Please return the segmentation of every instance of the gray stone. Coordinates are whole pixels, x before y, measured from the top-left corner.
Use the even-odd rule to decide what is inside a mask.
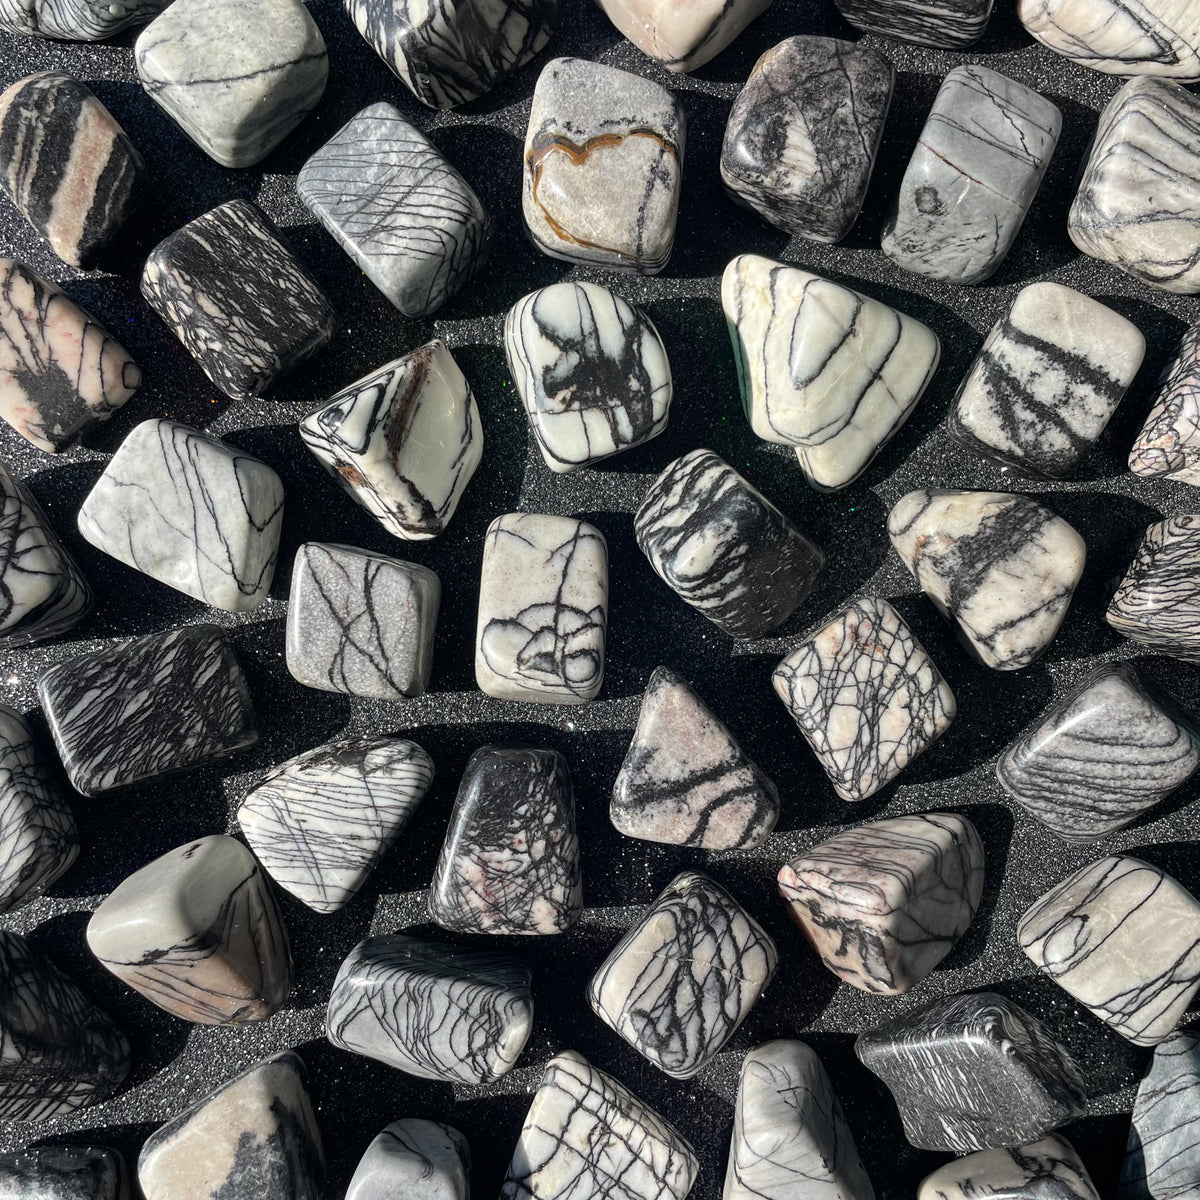
[[[1200,325],[1194,325],[1185,334],[1174,357],[1163,372],[1152,408],[1130,451],[1128,463],[1131,473],[1146,478],[1165,478],[1200,487]]]
[[[1053,1197],[1057,1200],[1101,1200],[1084,1164],[1068,1141],[1058,1136],[1052,1136],[1036,1143],[1005,1149],[984,1150],[947,1164],[926,1177],[919,1186],[916,1200],[987,1200],[993,1196],[1003,1200],[1032,1200],[1036,1197]]]
[[[937,48],[961,50],[972,45],[982,37],[992,12],[994,0],[835,0],[843,17],[857,29]]]
[[[345,1195],[345,1200],[469,1200],[470,1151],[466,1138],[456,1129],[440,1123],[421,1119],[403,1119],[390,1124],[373,1140],[360,1160]]]
[[[101,1146],[75,1144],[30,1146],[24,1151],[0,1156],[0,1200],[129,1200],[129,1178],[124,1158],[118,1151]]]
[[[695,0],[682,4],[674,0],[599,0],[600,6],[618,30],[648,56],[659,61],[669,70],[676,72],[692,71],[703,65],[723,50],[742,33],[748,24],[766,10],[772,0]]]
[[[58,40],[103,41],[131,26],[146,23],[160,12],[171,0],[0,0],[0,28],[6,32],[29,36],[39,36]]]

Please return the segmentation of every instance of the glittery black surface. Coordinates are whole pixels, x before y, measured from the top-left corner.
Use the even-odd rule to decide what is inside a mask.
[[[1199,302],[1156,292],[1076,253],[1065,234],[1066,207],[1100,107],[1119,84],[1034,47],[1003,0],[978,53],[954,54],[867,37],[898,65],[897,93],[863,217],[839,248],[792,241],[725,198],[716,167],[727,108],[760,52],[799,32],[856,36],[822,0],[780,0],[727,51],[693,76],[671,77],[623,40],[588,0],[565,0],[564,28],[542,57],[481,101],[449,115],[425,111],[382,66],[332,0],[312,7],[330,48],[330,86],[318,109],[258,168],[230,172],[207,160],[143,93],[133,77],[132,36],[95,48],[0,37],[3,80],[57,66],[90,83],[148,159],[156,192],[135,244],[106,273],[78,274],[60,264],[5,203],[0,206],[0,247],[57,281],[115,331],[147,371],[142,393],[80,448],[51,459],[0,426],[0,457],[27,480],[97,588],[97,614],[56,644],[0,655],[0,700],[30,712],[43,669],[118,636],[211,619],[232,629],[257,701],[265,738],[255,750],[214,769],[76,804],[85,849],[52,894],[4,920],[74,973],[131,1035],[137,1057],[130,1085],[106,1104],[45,1125],[0,1125],[0,1150],[84,1133],[134,1154],[147,1132],[245,1065],[282,1047],[296,1047],[308,1063],[330,1161],[330,1197],[340,1197],[357,1159],[378,1129],[404,1115],[450,1120],[471,1139],[476,1195],[495,1196],[540,1069],[552,1051],[573,1046],[642,1095],[691,1138],[703,1160],[697,1200],[719,1196],[741,1053],[767,1037],[803,1036],[826,1061],[881,1198],[905,1197],[944,1157],[909,1148],[890,1100],[852,1056],[854,1033],[940,994],[989,985],[1029,1007],[1074,1051],[1093,1092],[1087,1116],[1067,1129],[1105,1195],[1114,1188],[1135,1082],[1147,1059],[1033,971],[1015,945],[1014,926],[1025,906],[1068,872],[1107,852],[1133,850],[1200,890],[1200,856],[1192,843],[1200,777],[1143,822],[1089,849],[1069,848],[1005,800],[994,778],[995,756],[1053,697],[1100,660],[1137,658],[1149,677],[1200,711],[1200,669],[1140,654],[1102,623],[1104,599],[1144,527],[1164,514],[1200,509],[1200,495],[1185,486],[1138,481],[1123,466],[1158,372]],[[1095,296],[1138,323],[1150,344],[1145,368],[1097,449],[1070,483],[1028,486],[1085,535],[1091,559],[1063,630],[1040,663],[1002,675],[970,663],[885,541],[887,508],[912,486],[1022,487],[954,444],[940,428],[957,385],[989,327],[1023,282],[1050,277]],[[340,914],[322,917],[283,897],[297,962],[297,990],[285,1011],[259,1026],[232,1030],[184,1025],[128,991],[88,956],[83,928],[102,896],[148,859],[197,835],[232,829],[237,803],[269,766],[334,736],[371,730],[402,730],[432,753],[439,775],[419,815],[364,891]],[[572,764],[579,807],[587,913],[572,935],[514,943],[535,969],[536,1028],[520,1066],[497,1086],[479,1091],[426,1083],[334,1049],[322,1039],[323,1006],[340,960],[365,933],[428,929],[423,902],[462,767],[480,744],[515,739],[558,747]],[[719,272],[742,250],[782,257],[851,284],[928,322],[943,339],[943,364],[911,421],[858,483],[831,497],[807,489],[790,448],[759,443],[742,415],[719,298]],[[536,252],[523,238],[519,198],[522,137],[539,63],[570,52],[648,75],[680,92],[689,124],[679,236],[666,272],[644,280],[570,269]],[[288,489],[281,566],[269,602],[244,617],[216,613],[97,554],[72,531],[77,506],[105,460],[135,422],[157,414],[203,426],[271,463]],[[786,920],[772,886],[779,863],[847,821],[941,806],[968,811],[986,842],[988,879],[980,915],[949,959],[908,996],[890,1001],[835,984]],[[877,250],[880,225],[943,73],[959,62],[981,61],[1047,93],[1064,110],[1064,135],[1022,236],[993,282],[971,290],[934,284],[893,268]],[[387,99],[430,134],[477,190],[497,222],[497,243],[488,268],[434,320],[406,320],[386,303],[297,201],[293,179],[302,162],[360,108]],[[137,295],[137,272],[148,247],[186,220],[234,196],[254,198],[283,228],[330,296],[343,324],[331,347],[262,401],[232,403],[220,397]],[[683,867],[701,867],[729,888],[776,936],[783,961],[773,985],[718,1061],[686,1084],[664,1077],[593,1018],[583,999],[587,979],[637,912]],[[552,475],[532,442],[500,349],[503,314],[522,294],[562,278],[596,278],[647,309],[667,342],[677,385],[669,429],[648,445],[571,476]],[[861,591],[894,598],[955,689],[961,714],[949,734],[884,793],[855,808],[838,801],[769,685],[772,666],[806,628]],[[484,461],[446,535],[434,543],[400,544],[351,503],[302,447],[294,422],[325,396],[436,334],[448,342],[476,390],[485,429]],[[579,514],[603,529],[612,551],[612,605],[607,679],[599,700],[585,709],[548,709],[489,701],[474,688],[472,648],[482,535],[493,516],[512,509]],[[634,545],[630,517],[654,472],[701,444],[729,459],[826,549],[830,566],[815,595],[781,636],[736,645],[664,588]],[[404,704],[355,702],[294,684],[283,665],[283,631],[291,556],[308,539],[335,540],[403,556],[436,569],[445,589],[431,693]],[[760,851],[711,855],[622,839],[607,823],[608,798],[650,671],[662,662],[690,678],[780,787],[784,808],[778,831]]]

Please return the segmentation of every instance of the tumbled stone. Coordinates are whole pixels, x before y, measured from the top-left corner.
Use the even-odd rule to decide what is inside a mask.
[[[38,681],[38,695],[60,757],[74,788],[86,796],[202,765],[256,744],[259,736],[245,676],[226,634],[214,626],[201,624],[114,643],[51,668]]]
[[[407,317],[426,317],[439,309],[472,278],[489,256],[492,230],[491,218],[470,185],[421,132],[405,121],[394,105],[382,102],[367,106],[307,160],[297,176],[296,187],[302,201],[386,298]]]
[[[1035,1143],[1011,1148],[980,1151],[945,1165],[926,1177],[919,1186],[916,1200],[987,1200],[990,1196],[1006,1200],[1031,1200],[1035,1197],[1052,1196],[1057,1200],[1101,1200],[1082,1161],[1068,1141],[1056,1135]]]
[[[1174,357],[1162,374],[1153,405],[1130,451],[1128,465],[1131,472],[1144,478],[1165,478],[1200,487],[1200,325],[1193,325],[1185,334]]]
[[[642,1055],[672,1078],[689,1079],[709,1063],[743,1022],[771,980],[778,962],[774,941],[725,889],[700,873],[687,871],[679,874],[617,944],[591,980],[587,994],[594,1012]]]
[[[849,42],[818,36],[792,36],[761,55],[732,108],[726,126],[720,164],[722,179],[733,196],[784,231],[819,242],[838,242],[849,232],[861,210],[880,144],[895,82],[895,68],[882,53]]]
[[[550,1059],[524,1122],[501,1192],[501,1200],[685,1200],[698,1173],[700,1165],[691,1146],[671,1125],[614,1079],[594,1067],[577,1052],[568,1049]]]
[[[494,1082],[511,1069],[524,1047],[532,1027],[531,971],[518,960],[506,954],[464,948],[395,934],[365,939],[345,959],[334,982],[326,1017],[326,1034],[332,1045],[376,1060],[418,1077],[452,1083],[482,1084]]]
[[[1200,287],[1200,99],[1172,80],[1145,77],[1128,80],[1104,108],[1068,219],[1069,237],[1082,252],[1107,262],[1150,285],[1173,293],[1196,294]]]
[[[0,186],[15,206],[65,263],[88,268],[108,250],[142,203],[148,188],[148,171],[141,156],[111,114],[86,86],[62,71],[47,71],[16,81],[0,97]]]
[[[260,460],[206,433],[167,419],[151,419],[136,426],[122,443],[83,502],[77,520],[79,531],[88,542],[126,565],[215,608],[236,612],[255,609],[266,600],[275,572],[285,495],[278,474]]]
[[[388,734],[335,741],[306,752],[273,769],[244,799],[236,816],[247,841],[262,865],[280,887],[317,912],[338,912],[359,890],[410,821],[432,781],[435,764],[417,743]]]
[[[88,1144],[53,1144],[32,1146],[22,1151],[0,1156],[0,1200],[129,1200],[129,1180],[124,1158],[117,1150]]]
[[[972,45],[982,37],[992,12],[994,0],[868,0],[835,0],[838,9],[846,20],[857,29],[924,45],[946,49],[961,50]]]
[[[438,1122],[411,1118],[392,1122],[373,1140],[360,1160],[345,1195],[345,1200],[469,1200],[470,1151],[466,1138],[456,1129]]]
[[[1200,662],[1200,514],[1181,514],[1156,523],[1147,529],[1130,566],[1121,580],[1105,615],[1108,624],[1126,636],[1157,651],[1192,662]]]
[[[736,739],[683,678],[662,665],[652,673],[644,693],[633,738],[613,786],[610,817],[615,829],[628,836],[669,845],[688,845],[710,850],[747,849],[759,845],[769,836],[780,814],[779,793],[770,778],[743,752]]]
[[[1200,749],[1195,731],[1144,686],[1133,666],[1116,662],[1098,668],[1005,751],[996,766],[998,780],[1012,798],[1061,837],[1072,842],[1091,842],[1130,823],[1189,779],[1200,765]]]
[[[883,252],[900,267],[940,281],[961,284],[978,284],[993,274],[1014,244],[1057,144],[1063,118],[1058,108],[1042,95],[987,67],[976,64],[955,66],[944,79],[907,168],[895,202],[882,232]]]
[[[771,681],[842,800],[854,802],[866,799],[884,787],[946,732],[955,719],[958,706],[949,685],[901,616],[886,600],[862,597],[803,642],[777,665]]]
[[[703,65],[723,50],[741,34],[745,28],[769,6],[772,0],[598,0],[599,5],[619,31],[648,56],[659,61],[669,70],[676,72],[692,71]]]
[[[322,97],[328,76],[328,58],[323,37],[301,0],[176,0],[139,35],[135,47],[136,70],[143,89],[209,157],[225,167],[248,167],[261,161],[297,126]]]
[[[138,1159],[138,1181],[146,1200],[250,1200],[322,1200],[324,1177],[324,1152],[307,1086],[307,1072],[301,1057],[288,1050],[249,1067],[149,1136]]]
[[[808,483],[821,490],[837,490],[854,481],[909,418],[941,359],[938,337],[922,323],[871,298],[809,272],[756,255],[741,255],[727,264],[722,281],[722,302],[733,345],[743,405],[755,433],[766,441],[793,446]]]
[[[184,1020],[213,1025],[240,1025],[268,1018],[282,1006],[291,990],[292,968],[288,937],[271,887],[247,847],[225,835],[212,835],[173,849],[128,876],[96,909],[87,926],[87,944],[102,965],[151,1002]]]
[[[565,932],[576,923],[582,908],[582,890],[573,788],[566,760],[557,750],[487,746],[475,752],[466,764],[430,890],[429,911],[433,922],[448,930],[467,933],[542,935]]]
[[[522,67],[544,47],[558,23],[560,0],[471,0],[467,3],[434,0],[342,0],[345,11],[361,35],[418,100],[430,107],[445,109],[464,104],[487,93],[508,74]]]
[[[329,342],[335,326],[335,316],[318,284],[292,253],[271,221],[251,203],[237,198],[190,221],[158,244],[148,257],[141,277],[141,293],[216,387],[232,399],[251,399],[269,388],[279,376],[295,368]]]
[[[561,57],[546,64],[538,78],[525,140],[522,206],[527,231],[535,245],[550,256],[581,264],[655,275],[665,267],[674,243],[684,150],[685,118],[676,99],[658,84],[601,63]]]
[[[671,371],[661,338],[647,315],[597,283],[565,281],[527,295],[509,310],[504,329],[506,360],[546,464],[555,472],[573,471],[649,441],[665,429],[673,391]]]
[[[340,392],[300,422],[300,435],[309,449],[350,495],[390,533],[405,540],[427,540],[443,533],[482,457],[483,438],[478,409],[471,387],[443,342],[435,339],[409,354],[389,362]]]
[[[892,1091],[909,1143],[920,1148],[958,1153],[1020,1145],[1036,1142],[1083,1113],[1085,1096],[1083,1079],[1069,1055],[1038,1020],[1001,995],[981,991],[945,998],[899,1016],[875,1030],[860,1034],[854,1046],[859,1058]]]
[[[722,1200],[790,1200],[801,1195],[807,1200],[874,1200],[874,1189],[863,1165],[841,1105],[822,1062],[809,1046],[798,1040],[774,1040],[755,1048],[743,1060],[734,1115],[734,1126]]]
[[[972,922],[981,900],[984,881],[984,848],[973,823],[958,814],[937,812],[879,820],[839,832],[784,866],[778,876],[779,888],[792,916],[827,968],[844,981],[862,990],[885,995],[900,995],[917,984],[947,955]]]
[[[286,662],[291,675],[306,686],[357,696],[387,700],[420,696],[427,690],[432,670],[434,636],[441,593],[440,578],[427,567],[347,546],[312,542],[300,546],[294,562],[286,630]]]
[[[1036,966],[1115,1031],[1137,1045],[1152,1046],[1165,1039],[1176,1028],[1200,986],[1200,901],[1159,868],[1133,857],[1113,856],[1099,860],[1067,877],[1028,908],[1017,926],[1018,945]]]
[[[23,35],[74,41],[104,41],[131,26],[146,23],[160,12],[171,0],[0,0],[0,30]]]
[[[893,546],[927,596],[958,631],[964,647],[987,666],[997,670],[1016,670],[1028,665],[1044,651],[1058,631],[1083,570],[1087,550],[1082,538],[1065,520],[1025,495],[947,490],[909,492],[890,510],[887,530]]]
[[[509,513],[496,518],[487,531],[482,562],[474,669],[478,688],[494,698],[545,704],[586,704],[596,697],[603,682],[609,582],[607,546],[603,534],[591,524],[568,517],[531,513]]]
[[[760,637],[785,623],[810,593],[824,564],[824,553],[777,508],[713,451],[698,448],[671,463],[650,486],[634,518],[634,531],[638,545],[659,577],[681,598],[732,637]]]

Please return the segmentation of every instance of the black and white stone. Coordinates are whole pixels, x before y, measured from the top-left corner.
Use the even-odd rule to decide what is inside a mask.
[[[428,540],[444,532],[483,455],[483,436],[478,409],[471,387],[444,343],[436,339],[388,363],[350,385],[300,422],[300,435],[307,447],[355,501],[369,512],[390,533],[405,540]]]
[[[1084,1080],[1068,1053],[1037,1019],[998,993],[978,992],[942,998],[858,1036],[854,1050],[863,1064],[883,1081],[895,1098],[908,1142],[919,1148],[957,1153],[1022,1145],[1038,1141],[1083,1113],[1085,1097]]]
[[[746,26],[768,7],[772,0],[690,0],[686,4],[673,0],[598,0],[599,5],[619,31],[648,56],[659,61],[671,72],[688,72],[702,66],[723,50],[742,33]]]
[[[386,298],[407,317],[430,316],[466,285],[488,259],[492,233],[491,218],[469,183],[421,132],[408,123],[394,106],[382,101],[364,108],[305,162],[297,177],[296,188],[302,201]]]
[[[281,1008],[292,988],[292,968],[288,936],[271,886],[247,847],[227,835],[211,835],[171,850],[127,877],[95,910],[87,927],[88,946],[102,965],[148,1000],[183,1020],[212,1025],[240,1025],[265,1019]]]
[[[671,371],[662,339],[646,314],[599,284],[565,280],[523,297],[507,314],[504,330],[506,360],[545,462],[555,472],[570,472],[649,441],[665,430],[673,391]]]
[[[1132,322],[1086,295],[1056,283],[1043,281],[1025,286],[991,330],[961,386],[946,425],[952,435],[969,448],[1026,476],[1059,478],[1070,473],[1095,445],[1142,364],[1146,339]]]
[[[145,91],[202,151],[219,164],[234,169],[259,163],[298,125],[322,97],[328,76],[328,56],[322,35],[301,0],[176,0],[138,36],[135,48],[136,73]]]
[[[1029,497],[1007,493],[921,490],[906,494],[890,511],[887,528],[892,545],[929,599],[957,629],[964,647],[983,664],[997,670],[1016,670],[1028,665],[1044,651],[1059,630],[1083,570],[1087,548],[1081,536],[1065,520]]]
[[[596,1015],[663,1072],[676,1079],[690,1079],[712,1061],[747,1016],[774,975],[778,956],[773,940],[726,889],[698,872],[686,871],[677,876],[616,945],[591,980],[587,996]]]
[[[1114,663],[1099,667],[1002,753],[996,768],[999,783],[1021,806],[1065,840],[1089,843],[1129,824],[1185,782],[1200,765],[1200,749],[1195,731],[1174,705],[1150,691],[1129,663]]]
[[[861,990],[883,995],[901,995],[924,979],[951,950],[975,917],[982,895],[984,880],[984,848],[973,822],[956,813],[937,812],[883,819],[840,832],[782,867],[778,876],[779,889],[791,915],[826,967],[842,980]]]
[[[973,45],[982,37],[992,12],[994,0],[835,0],[838,9],[846,20],[858,30],[943,49],[961,50]]]
[[[863,1165],[844,1112],[821,1060],[809,1046],[798,1040],[774,1040],[754,1048],[743,1060],[734,1114],[734,1125],[722,1200],[791,1200],[802,1195],[806,1200],[875,1200],[875,1191]]]
[[[655,275],[665,268],[673,247],[680,194],[686,124],[683,110],[672,94],[654,82],[601,63],[574,58],[558,58],[547,63],[538,78],[525,140],[522,203],[526,229],[533,243],[546,254],[575,263]]]
[[[68,660],[43,673],[38,683],[38,695],[60,757],[74,788],[87,796],[205,764],[256,744],[259,736],[246,680],[231,643],[219,628],[202,624],[112,643],[101,649]]]
[[[218,206],[178,229],[155,247],[144,265],[140,292],[217,388],[234,400],[258,396],[282,376],[325,346],[334,332],[335,316],[318,284],[295,256],[271,221],[251,203],[238,199]]]
[[[1111,99],[1102,114],[1068,219],[1068,231],[1075,246],[1086,254],[1109,263],[1148,284],[1174,293],[1193,294],[1200,292],[1200,99],[1173,80],[1142,76],[1128,81]]]
[[[84,84],[62,71],[45,71],[17,81],[0,95],[0,188],[63,261],[73,266],[91,267],[104,255],[139,208],[148,190],[148,172],[142,157],[109,111]]]
[[[545,704],[585,705],[596,697],[603,682],[609,583],[607,545],[603,534],[591,524],[569,517],[531,513],[509,513],[496,518],[487,530],[482,564],[475,653],[475,676],[480,690],[499,699]]]
[[[978,284],[991,276],[1006,256],[1017,237],[1055,149],[1063,121],[1059,109],[1039,93],[983,65],[956,65],[943,80],[910,161],[882,233],[882,250],[897,266],[934,279],[955,284]]]
[[[1146,478],[1164,478],[1200,487],[1200,325],[1192,325],[1185,334],[1174,357],[1162,373],[1153,405],[1130,451],[1128,465],[1133,474]]]
[[[246,840],[267,872],[282,889],[319,913],[337,912],[354,897],[409,823],[434,778],[434,761],[414,742],[390,734],[337,740],[306,752],[280,765],[250,791],[238,809],[237,819]]]
[[[387,1064],[418,1078],[476,1085],[493,1082],[512,1069],[531,1032],[533,1012],[530,970],[517,959],[503,953],[470,949],[395,934],[365,939],[345,959],[334,982],[326,1017],[326,1034],[332,1045]]]
[[[548,1063],[526,1117],[501,1192],[501,1200],[685,1200],[699,1171],[699,1162],[690,1144],[648,1105],[572,1049],[557,1053]]]
[[[652,673],[644,693],[633,738],[613,786],[610,815],[613,826],[627,836],[668,845],[688,845],[710,850],[749,849],[766,841],[778,820],[781,800],[772,780],[745,754],[734,737],[684,678],[662,665]]]
[[[410,1118],[392,1122],[373,1140],[360,1160],[345,1194],[345,1200],[470,1200],[470,1153],[467,1139],[455,1128],[429,1120]]]
[[[258,459],[213,436],[171,420],[158,418],[141,422],[126,437],[83,502],[76,521],[81,534],[93,546],[135,570],[215,608],[236,612],[256,609],[266,600],[275,573],[285,494],[277,472]]]
[[[0,1118],[21,1121],[42,1121],[106,1099],[124,1081],[131,1063],[130,1046],[121,1030],[61,971],[14,932],[0,931]]]
[[[774,505],[718,455],[707,449],[696,449],[669,464],[649,488],[634,518],[635,540],[657,574],[681,598],[732,637],[762,637],[786,622],[810,593],[824,564],[824,553]]]
[[[0,1156],[0,1200],[129,1200],[129,1179],[124,1157],[114,1149],[88,1144],[48,1144],[32,1146],[22,1151]]]
[[[487,93],[511,72],[521,68],[544,47],[559,22],[559,0],[473,0],[468,6],[448,0],[342,0],[345,11],[361,35],[422,104],[446,110],[469,102]]]
[[[1113,856],[1097,861],[1067,877],[1028,908],[1018,924],[1017,939],[1022,950],[1038,968],[1105,1023],[1136,1045],[1154,1046],[1172,1033],[1200,988],[1200,902],[1166,872],[1135,857]]]
[[[737,256],[726,267],[722,282],[722,302],[734,351],[743,406],[754,432],[766,441],[793,446],[807,481],[818,490],[837,490],[854,481],[909,418],[941,359],[939,339],[927,326],[887,305],[809,272],[756,255]]]
[[[956,717],[957,703],[949,685],[900,614],[886,600],[866,597],[856,600],[779,662],[772,676],[772,683],[842,800],[857,802],[876,794],[945,733]]]
[[[881,52],[849,42],[820,36],[794,36],[779,43],[760,56],[728,117],[720,160],[721,176],[731,195],[786,232],[826,244],[840,241],[851,229],[861,210],[880,144],[895,82],[895,68]]]
[[[72,41],[104,41],[127,28],[149,21],[160,12],[170,0],[114,0],[110,3],[105,0],[0,0],[0,30],[10,33]]]
[[[582,885],[573,788],[567,761],[556,749],[485,747],[473,753],[465,767],[429,894],[429,913],[434,923],[450,931],[482,934],[541,935],[562,933],[574,926],[582,911]]]
[[[293,567],[286,631],[286,658],[288,669],[297,682],[323,690],[376,699],[391,700],[420,696],[428,689],[432,668],[434,639],[442,584],[435,572],[421,565],[343,545],[309,542],[299,547]]]
[[[1130,566],[1121,580],[1105,615],[1108,624],[1124,635],[1157,651],[1192,662],[1200,662],[1200,514],[1191,513],[1174,516],[1148,527]]]
[[[1051,1136],[1036,1143],[1009,1148],[980,1151],[946,1164],[922,1180],[917,1192],[917,1200],[1012,1200],[1039,1197],[1053,1197],[1057,1200],[1100,1200],[1099,1194],[1079,1156],[1069,1142],[1058,1136]]]
[[[149,1136],[138,1158],[138,1180],[145,1200],[315,1200],[321,1200],[324,1193],[324,1151],[308,1089],[306,1064],[290,1049],[249,1067]]]

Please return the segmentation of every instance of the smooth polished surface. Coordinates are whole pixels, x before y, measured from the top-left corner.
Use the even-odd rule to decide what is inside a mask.
[[[1200,325],[1194,325],[1186,331],[1173,357],[1162,373],[1153,405],[1130,451],[1128,465],[1131,472],[1143,478],[1165,478],[1200,487]]]
[[[616,27],[646,55],[657,60],[672,72],[687,72],[699,68],[723,50],[741,34],[745,27],[767,8],[772,0],[598,0],[600,6]]]
[[[1101,1200],[1086,1168],[1071,1144],[1061,1137],[1052,1136],[1035,1143],[1011,1148],[980,1151],[945,1165],[925,1178],[918,1189],[917,1200],[986,1200],[992,1196],[1000,1200],[1023,1200],[1052,1195],[1058,1200]]]

